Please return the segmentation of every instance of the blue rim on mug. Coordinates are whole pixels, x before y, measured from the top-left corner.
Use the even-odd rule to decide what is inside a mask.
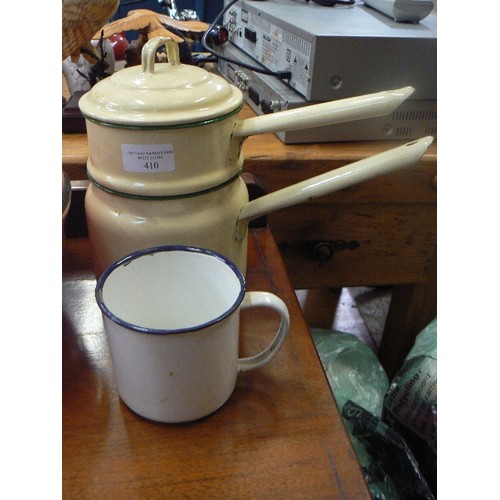
[[[233,262],[223,255],[215,251],[203,248],[193,246],[175,245],[164,245],[135,251],[118,260],[113,263],[102,273],[97,282],[95,292],[95,297],[98,305],[102,312],[111,320],[117,324],[140,333],[159,335],[176,334],[198,331],[218,323],[232,314],[239,306],[243,300],[246,292],[246,285],[245,278],[242,272]],[[107,279],[118,267],[125,266],[140,257],[157,253],[171,251],[181,251],[185,252],[198,253],[213,257],[225,263],[233,272],[237,278],[240,284],[240,290],[236,299],[232,306],[219,316],[205,323],[186,328],[172,329],[160,329],[144,327],[130,323],[117,316],[107,308],[104,302],[103,293],[103,288]]]

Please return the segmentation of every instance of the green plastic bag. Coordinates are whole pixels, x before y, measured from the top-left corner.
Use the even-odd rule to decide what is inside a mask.
[[[385,395],[389,387],[389,382],[386,374],[379,362],[377,357],[370,348],[353,335],[332,330],[320,329],[311,329],[314,342],[337,403],[341,409],[348,400],[353,401],[377,417],[381,417],[382,413]]]
[[[325,329],[311,329],[311,333],[328,380],[341,414],[347,403],[354,402],[372,415],[380,417],[383,409],[384,397],[389,386],[387,377],[376,356],[369,347],[362,343],[353,335]],[[344,422],[349,433],[350,438],[372,495],[375,500],[394,500],[400,498],[390,477],[371,456],[362,440],[355,436],[355,425],[349,418],[344,418]]]
[[[382,420],[385,398],[390,386],[385,372],[376,356],[370,348],[353,335],[330,330],[318,329],[311,329],[311,333],[334,396],[343,418],[372,496],[376,500],[420,499],[433,500],[434,496],[419,468],[418,463],[403,437]]]
[[[413,347],[407,356],[401,368],[393,379],[385,398],[383,414],[383,419],[405,439],[420,465],[420,469],[433,492],[437,492],[437,319],[435,319],[418,334]]]
[[[437,318],[418,334],[413,347],[392,382],[386,396],[384,406],[384,418],[391,422],[396,422],[409,429],[426,442],[435,454],[437,450]]]

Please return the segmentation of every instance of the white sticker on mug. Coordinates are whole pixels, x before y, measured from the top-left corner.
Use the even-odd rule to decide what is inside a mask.
[[[147,173],[162,172],[171,172],[175,170],[174,153],[172,144],[151,144],[147,145],[129,144],[122,144],[121,147],[123,163],[125,171],[132,172],[143,172]]]

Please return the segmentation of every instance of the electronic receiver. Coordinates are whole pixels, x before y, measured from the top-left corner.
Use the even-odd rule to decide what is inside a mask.
[[[429,135],[437,136],[437,121],[436,100],[405,100],[391,115],[310,129],[296,130],[276,133],[277,137],[286,144],[301,143],[334,142],[380,140],[410,140]],[[219,59],[218,70],[224,77],[242,91],[245,101],[259,115],[306,106],[315,103],[306,100],[303,96],[291,88],[278,78],[246,69],[234,63]],[[231,59],[247,64],[253,64],[263,68],[242,51],[229,42],[223,46],[222,54]],[[387,89],[379,88],[372,91]]]
[[[386,89],[411,85],[416,89],[412,99],[423,100],[436,100],[437,44],[436,15],[432,13],[416,24],[398,22],[357,0],[352,6],[340,5],[327,7],[302,0],[274,0],[260,1],[240,0],[230,7],[224,15],[224,26],[228,29],[230,42],[272,72],[289,72],[290,78],[286,83],[309,101],[325,101],[355,96]]]

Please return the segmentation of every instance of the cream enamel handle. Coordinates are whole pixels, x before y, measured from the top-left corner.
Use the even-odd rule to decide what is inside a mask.
[[[167,50],[168,63],[175,66],[180,64],[179,48],[177,42],[170,37],[159,37],[156,37],[150,40],[143,46],[141,54],[142,69],[143,73],[150,74],[150,75],[154,74],[155,60],[156,51],[161,45],[165,45]]]
[[[387,115],[393,111],[414,92],[414,87],[407,86],[399,89],[385,91],[334,101],[327,102],[266,115],[250,118],[237,122],[233,133],[234,137],[247,137],[253,135],[270,132],[276,132],[310,128]]]
[[[354,185],[381,175],[390,173],[407,167],[417,162],[427,150],[434,140],[433,136],[427,136],[373,156],[309,179],[256,199],[246,204],[242,208],[239,216],[238,223],[246,222],[252,219],[269,214],[276,210],[299,204]]]
[[[288,333],[290,322],[288,309],[283,301],[274,294],[266,292],[247,292],[240,307],[243,309],[254,307],[267,307],[272,309],[280,315],[281,320],[276,335],[271,342],[263,351],[256,355],[249,357],[238,359],[238,367],[240,372],[248,371],[262,366],[268,363],[274,357],[281,347]]]

